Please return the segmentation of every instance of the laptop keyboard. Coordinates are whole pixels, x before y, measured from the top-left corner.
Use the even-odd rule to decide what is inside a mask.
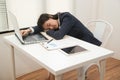
[[[37,41],[35,38],[31,37],[27,37],[22,39],[27,42],[33,41]]]
[[[47,39],[43,36],[39,34],[33,34],[35,35],[30,35],[23,37],[23,40],[27,42],[36,41],[40,41],[45,40]]]

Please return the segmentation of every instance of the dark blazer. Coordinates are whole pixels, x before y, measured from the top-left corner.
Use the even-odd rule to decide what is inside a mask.
[[[60,23],[59,30],[50,30],[46,32],[47,34],[55,38],[56,39],[62,39],[65,35],[69,35],[76,38],[83,40],[96,45],[100,46],[101,44],[101,42],[95,38],[93,34],[81,23],[78,19],[68,12],[62,12],[64,13],[59,13],[59,17]],[[35,32],[39,32],[40,31],[40,27],[39,29],[38,26],[34,28]]]

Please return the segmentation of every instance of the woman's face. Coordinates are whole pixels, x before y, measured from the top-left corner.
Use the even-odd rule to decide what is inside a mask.
[[[58,20],[57,20],[50,18],[48,19],[50,20],[45,21],[45,23],[43,25],[44,30],[53,30],[58,29]]]

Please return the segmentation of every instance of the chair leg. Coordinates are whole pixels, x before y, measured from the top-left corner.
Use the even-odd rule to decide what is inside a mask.
[[[47,80],[55,80],[55,79],[54,75],[49,72],[48,71],[48,76]]]
[[[83,67],[81,67],[77,69],[78,73],[78,77],[77,80],[85,80],[86,78],[86,71],[84,70],[87,70]]]
[[[78,72],[78,80],[86,80],[87,76],[86,77],[86,73],[89,67],[90,67],[94,64],[98,66],[98,68],[100,75],[100,80],[104,80],[105,69],[105,65],[106,61],[104,60],[103,60],[99,62],[96,62],[90,65],[86,65],[82,67],[77,70]]]
[[[104,73],[105,75],[105,70],[106,60],[102,60],[100,63],[100,80],[104,80],[104,75],[105,77]]]
[[[55,75],[55,80],[62,80],[62,75],[57,75],[56,77]]]
[[[83,74],[83,67],[81,67],[77,69],[77,74],[78,72],[77,79],[78,80],[82,80]]]
[[[105,60],[101,60],[103,61],[97,62],[97,64],[100,76],[100,80],[104,80],[105,69],[105,65],[106,61]]]

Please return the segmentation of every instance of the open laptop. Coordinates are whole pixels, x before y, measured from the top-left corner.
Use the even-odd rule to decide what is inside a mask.
[[[36,34],[28,34],[28,35],[23,37],[20,32],[20,30],[18,26],[15,26],[15,34],[22,44],[30,44],[44,42],[48,41],[48,40],[45,36],[40,33]]]
[[[48,41],[48,40],[45,36],[40,33],[36,34],[31,34],[24,37],[23,38],[20,32],[20,30],[17,19],[15,15],[9,11],[9,16],[8,16],[10,20],[9,21],[10,25],[13,26],[14,26],[14,28],[15,34],[22,44],[28,44],[37,43],[41,42]]]

